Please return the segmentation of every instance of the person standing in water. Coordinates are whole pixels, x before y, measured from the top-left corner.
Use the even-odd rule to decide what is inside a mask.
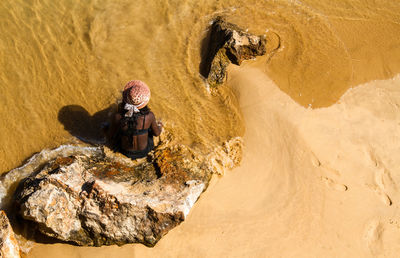
[[[146,157],[149,152],[154,148],[153,136],[159,136],[162,130],[162,122],[157,122],[154,114],[147,105],[150,99],[150,89],[145,83],[139,80],[134,80],[128,82],[124,88],[122,95],[122,102],[118,107],[118,112],[114,117],[113,122],[108,135],[110,140],[112,139],[115,149],[131,159],[136,159]]]

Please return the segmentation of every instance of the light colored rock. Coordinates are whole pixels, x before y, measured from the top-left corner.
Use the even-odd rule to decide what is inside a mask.
[[[15,195],[20,215],[26,220],[32,221],[42,233],[61,240],[74,242],[79,245],[98,246],[102,245],[134,243],[142,243],[149,246],[155,245],[163,235],[183,221],[200,195],[207,187],[212,174],[219,173],[222,168],[214,163],[236,164],[240,160],[235,156],[241,148],[241,138],[236,138],[218,149],[215,155],[202,156],[182,145],[169,145],[165,147],[161,144],[147,160],[132,161],[120,154],[116,154],[106,149],[95,149],[91,152],[78,152],[70,156],[53,158],[37,168],[33,174],[22,182]]]
[[[22,191],[18,193],[18,201],[20,205],[20,212],[24,219],[31,220],[37,222],[41,232],[65,241],[72,241],[80,245],[121,244],[139,242],[150,246],[155,244],[164,234],[184,220],[189,211],[205,187],[205,183],[199,180],[192,179],[184,182],[177,177],[177,182],[169,182],[167,177],[157,178],[156,171],[152,166],[148,165],[147,170],[148,177],[143,178],[132,168],[110,160],[104,159],[100,162],[92,157],[77,156],[58,158],[51,162],[37,174],[29,178],[24,182]]]
[[[9,258],[16,258],[20,257],[20,248],[16,239],[12,228],[6,215],[4,211],[1,210],[0,213],[0,257]]]

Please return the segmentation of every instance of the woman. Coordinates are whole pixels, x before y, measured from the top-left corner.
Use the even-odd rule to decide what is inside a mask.
[[[122,102],[118,107],[118,111],[114,118],[111,129],[109,131],[109,139],[112,139],[116,148],[115,149],[128,157],[135,159],[146,157],[149,152],[154,148],[153,136],[159,136],[162,129],[162,124],[156,122],[155,116],[147,106],[150,99],[150,90],[144,82],[138,80],[134,80],[127,83],[123,91],[123,97]]]

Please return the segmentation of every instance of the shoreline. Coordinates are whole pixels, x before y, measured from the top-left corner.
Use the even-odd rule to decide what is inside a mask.
[[[353,117],[358,106],[369,101],[365,96],[376,96],[377,109],[386,107],[382,97],[374,93],[382,88],[393,89],[389,82],[400,83],[400,75],[388,80],[371,82],[349,90],[338,103],[329,108],[307,109],[294,102],[256,68],[246,65],[230,72],[233,83],[239,86],[246,81],[247,88],[239,89],[239,100],[247,126],[244,138],[245,150],[241,166],[225,173],[223,177],[213,179],[208,189],[197,202],[186,221],[166,235],[153,249],[138,245],[113,246],[96,248],[61,245],[35,245],[28,257],[40,257],[44,252],[61,257],[80,255],[87,257],[100,255],[140,257],[163,256],[182,256],[190,253],[189,257],[212,257],[224,255],[237,256],[296,256],[305,257],[322,255],[332,257],[346,253],[348,257],[356,255],[371,257],[379,253],[391,256],[400,248],[399,244],[382,247],[397,237],[393,233],[395,229],[389,221],[400,215],[395,212],[399,204],[395,202],[389,206],[381,200],[381,195],[367,185],[374,184],[374,168],[366,156],[354,164],[355,157],[366,143],[378,153],[383,151],[374,141],[352,142],[344,149],[340,145],[345,137],[351,137],[352,130],[348,129],[335,135],[334,131],[324,131],[333,125],[330,121],[344,116]],[[393,200],[400,198],[399,192],[385,184],[386,189]],[[340,142],[333,153],[328,139],[333,137],[334,144]],[[376,227],[382,227],[385,233],[376,236]],[[343,151],[348,155],[346,159],[334,156]],[[392,179],[400,184],[400,175],[392,174]],[[390,120],[379,125],[384,128],[390,127]],[[365,121],[373,120],[374,116],[367,113]],[[382,161],[388,166],[385,154],[380,154]],[[363,170],[368,171],[367,176],[359,173]],[[253,88],[249,94],[249,79]],[[400,95],[393,98],[400,103]],[[254,110],[263,111],[259,115]],[[400,114],[395,120],[400,122]],[[282,249],[284,245],[292,248]],[[326,129],[321,130],[325,122]],[[369,128],[363,128],[367,134]],[[349,133],[342,137],[343,132]]]
[[[397,257],[400,252],[399,174],[400,110],[400,46],[398,36],[400,29],[400,5],[394,1],[383,2],[350,0],[336,1],[303,0],[299,1],[278,0],[274,1],[236,0],[197,2],[146,1],[134,3],[129,0],[82,2],[60,1],[56,4],[45,1],[30,3],[5,0],[0,7],[0,30],[3,36],[0,42],[0,81],[4,84],[0,110],[3,125],[0,135],[1,172],[9,171],[25,162],[27,157],[42,150],[89,137],[99,140],[97,128],[109,113],[124,84],[131,79],[145,80],[152,90],[151,109],[169,125],[178,142],[205,153],[234,137],[244,135],[245,147],[241,166],[212,181],[209,188],[194,206],[186,221],[166,235],[154,248],[136,245],[93,247],[79,247],[66,244],[37,244],[26,257],[151,257],[155,256],[210,257],[218,256],[293,257]],[[264,35],[272,43],[268,47],[272,54],[229,68],[228,82],[216,91],[208,90],[200,74],[209,23],[215,16],[222,16],[232,23],[255,35]],[[10,175],[8,185],[14,183]]]

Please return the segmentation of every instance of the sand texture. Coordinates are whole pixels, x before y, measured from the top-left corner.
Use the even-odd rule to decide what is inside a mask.
[[[19,165],[34,152],[70,141],[74,137],[98,142],[96,124],[107,116],[124,83],[132,79],[146,80],[152,91],[151,107],[157,115],[170,124],[171,130],[181,143],[206,153],[233,137],[244,136],[243,160],[241,166],[214,180],[193,208],[185,222],[170,232],[153,248],[137,245],[115,246],[96,248],[44,243],[34,245],[27,257],[352,257],[398,257],[400,252],[400,186],[400,76],[400,3],[396,1],[362,1],[358,0],[326,1],[309,0],[297,1],[266,1],[248,0],[164,2],[152,1],[137,3],[128,0],[108,1],[95,0],[79,3],[43,1],[34,3],[6,0],[0,6],[0,54],[0,74],[2,90],[0,113],[2,119],[0,172],[7,171]],[[245,61],[240,68],[231,64],[228,71],[227,82],[216,91],[208,90],[200,74],[205,40],[210,22],[215,16],[221,16],[256,35],[266,34],[268,55],[251,61]]]
[[[35,247],[31,253],[32,257],[39,257],[44,251],[58,254],[61,249],[69,255],[76,253],[85,257],[117,257],[115,253],[129,257],[133,254],[137,257],[219,257],[223,256],[246,257],[396,257],[400,250],[400,234],[399,193],[400,175],[397,171],[400,164],[400,156],[398,152],[400,137],[400,92],[398,88],[400,77],[384,81],[374,81],[350,90],[341,98],[340,103],[321,109],[307,109],[297,104],[285,94],[260,70],[249,65],[242,68],[231,67],[230,83],[237,92],[247,128],[244,138],[245,148],[242,166],[228,173],[213,182],[194,208],[186,221],[167,235],[152,249],[140,246],[129,246],[105,248],[78,248],[57,244],[52,246],[42,245]]]

